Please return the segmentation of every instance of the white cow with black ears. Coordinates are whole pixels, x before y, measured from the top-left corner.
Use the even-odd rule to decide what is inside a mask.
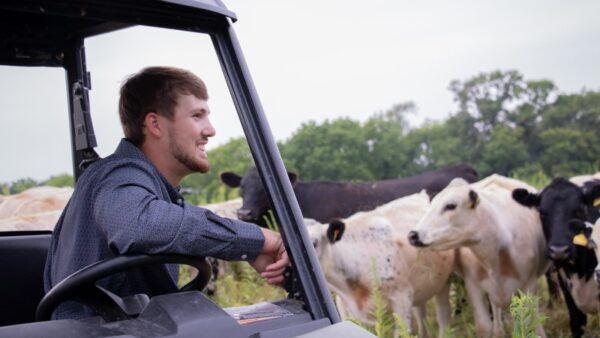
[[[461,179],[455,179],[434,198],[427,213],[409,235],[410,244],[420,247],[427,247],[438,250],[459,249],[456,257],[457,271],[464,279],[468,298],[473,308],[476,325],[476,333],[478,337],[504,337],[504,330],[502,320],[502,310],[508,307],[512,297],[518,289],[534,293],[537,289],[537,280],[546,270],[549,264],[545,257],[545,243],[539,218],[537,212],[517,204],[511,197],[512,190],[518,187],[536,190],[520,181],[497,175],[493,175],[471,185]],[[538,334],[545,337],[543,328],[539,327]],[[493,323],[489,311],[490,305],[493,313]]]
[[[429,204],[429,196],[424,192],[401,198],[367,212],[360,212],[342,221],[335,221],[328,225],[305,221],[329,286],[342,300],[344,309],[351,316],[368,323],[372,323],[373,299],[373,266],[375,266],[382,297],[389,307],[410,326],[414,307],[419,337],[428,337],[423,322],[426,302],[436,295],[436,309],[440,335],[442,338],[450,317],[450,310],[448,290],[448,279],[453,270],[454,258],[454,251],[435,251],[419,250],[409,245],[406,234],[419,220],[424,214]]]

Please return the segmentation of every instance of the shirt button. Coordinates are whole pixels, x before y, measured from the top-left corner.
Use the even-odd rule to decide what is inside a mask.
[[[243,260],[247,259],[247,254],[243,254],[241,257],[242,261]]]
[[[176,203],[180,205],[184,202],[183,201],[180,197],[179,199],[177,199]]]

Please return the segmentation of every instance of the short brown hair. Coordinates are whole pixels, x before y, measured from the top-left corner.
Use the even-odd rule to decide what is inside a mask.
[[[189,71],[173,67],[147,67],[137,73],[129,76],[123,83],[120,89],[119,114],[125,137],[138,146],[144,142],[143,125],[146,115],[150,112],[155,112],[169,119],[173,118],[174,110],[179,95],[193,95],[202,100],[208,100],[208,94],[204,82],[198,77]]]

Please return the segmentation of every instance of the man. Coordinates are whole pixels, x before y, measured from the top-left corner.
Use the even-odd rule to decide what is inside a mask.
[[[194,172],[207,172],[210,167],[205,148],[209,138],[216,134],[209,118],[208,95],[204,83],[195,75],[182,69],[163,67],[149,67],[128,78],[123,84],[120,92],[119,113],[125,136],[113,154],[90,165],[79,179],[72,197],[57,223],[52,239],[45,270],[45,286],[46,292],[70,274],[92,263],[126,253],[164,253],[214,257],[226,260],[246,260],[271,284],[283,283],[283,272],[289,261],[279,234],[241,221],[222,218],[204,209],[185,203],[178,190],[183,177]],[[177,266],[159,265],[114,275],[101,281],[101,286],[121,296],[144,293],[150,296],[175,291],[178,274]],[[77,303],[65,302],[53,313],[53,319],[80,318],[94,315],[93,311]]]

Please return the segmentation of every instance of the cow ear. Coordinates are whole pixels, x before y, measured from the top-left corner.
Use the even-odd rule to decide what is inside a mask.
[[[513,199],[520,204],[527,207],[535,207],[539,206],[540,202],[540,198],[538,194],[531,193],[527,190],[522,188],[518,188],[518,189],[513,190],[512,195]]]
[[[436,192],[431,191],[433,192],[427,192],[427,194],[429,198],[429,202],[431,202],[435,196],[440,192],[438,191],[434,191]]]
[[[293,187],[295,184],[298,180],[298,175],[297,173],[288,171],[287,173],[290,181]]]
[[[331,222],[327,230],[327,237],[330,243],[334,243],[340,240],[345,230],[345,224],[343,221],[336,219]]]
[[[473,209],[479,204],[480,200],[479,196],[474,190],[470,190],[469,193],[469,197],[470,203],[469,207],[472,209]]]
[[[594,181],[589,181],[585,183],[583,189],[584,197],[586,204],[591,205],[595,207],[600,207],[600,180],[592,180]]]
[[[220,180],[226,185],[233,188],[239,187],[241,182],[242,177],[232,172],[223,172],[218,176],[220,176]]]

